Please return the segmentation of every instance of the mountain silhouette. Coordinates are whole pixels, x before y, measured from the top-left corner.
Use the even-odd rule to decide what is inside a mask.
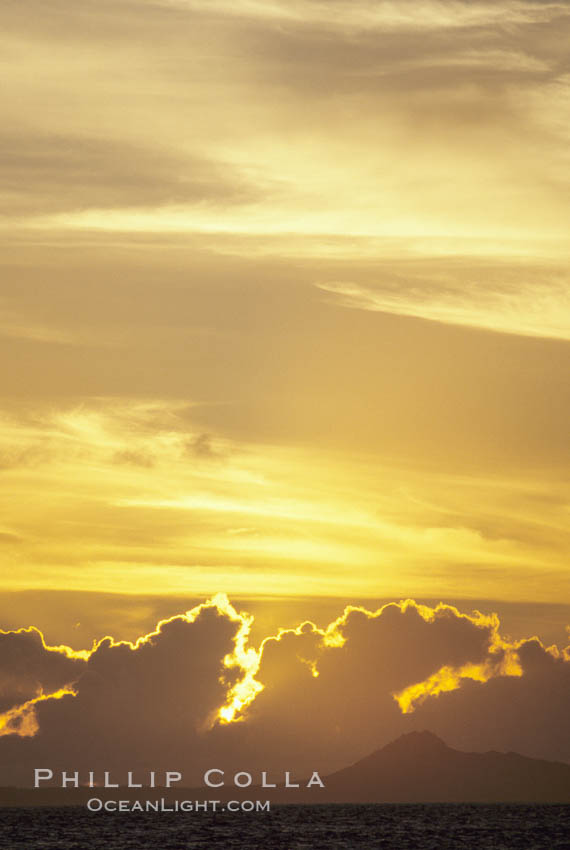
[[[266,788],[253,785],[243,788],[227,785],[223,788],[190,788],[186,787],[145,789],[61,788],[56,787],[35,789],[0,788],[0,805],[32,806],[37,805],[85,805],[90,797],[131,800],[160,796],[169,801],[180,799],[204,800],[216,798],[220,800],[269,800],[273,803],[510,803],[570,803],[570,765],[525,757],[516,753],[487,752],[483,753],[464,752],[452,749],[431,732],[409,732],[350,766],[323,777],[324,787],[306,787],[307,782],[299,782],[300,788]]]
[[[570,765],[528,758],[515,753],[488,752],[484,753],[463,752],[451,748],[429,731],[408,733],[347,768],[337,771],[324,779],[325,789],[317,796],[324,802],[570,802]]]

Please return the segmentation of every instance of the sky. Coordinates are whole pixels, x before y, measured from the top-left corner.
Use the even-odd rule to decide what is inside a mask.
[[[406,673],[394,679],[379,665],[387,731],[417,719],[473,748],[507,745],[509,723],[465,736],[453,723],[480,713],[481,692],[498,713],[518,687],[530,712],[545,676],[560,676],[549,692],[566,694],[570,583],[568,579],[568,343],[570,332],[568,197],[570,104],[569,9],[565,2],[417,0],[211,0],[32,0],[3,4],[0,32],[4,120],[0,134],[0,628],[7,643],[30,640],[43,664],[72,659],[53,680],[40,672],[30,685],[10,672],[4,743],[18,751],[42,724],[55,742],[67,704],[72,715],[92,691],[46,699],[101,662],[100,638],[134,641],[222,593],[230,600],[183,623],[190,633],[217,610],[211,688],[195,713],[201,723],[221,706],[219,669],[244,610],[254,617],[236,675],[257,676],[264,687],[238,709],[242,721],[209,733],[246,738],[248,723],[284,724],[270,707],[280,679],[267,640],[308,620],[316,644],[349,605],[362,606],[371,625],[385,622],[385,603],[411,599],[435,612],[445,602],[462,625],[495,613],[511,661],[496,663],[497,644],[449,662],[445,640],[426,666],[410,667],[407,648],[393,663]],[[323,643],[300,662],[324,704],[347,671],[334,659],[323,676],[312,676],[315,652],[337,660],[344,650]],[[551,718],[552,741],[518,723],[510,749],[554,758],[562,695]],[[439,673],[453,687],[404,715],[394,695]],[[355,727],[346,732],[346,758],[371,746],[380,733],[372,720],[365,740]],[[281,663],[301,689],[294,649]],[[315,730],[295,728],[290,735],[315,737]],[[356,664],[372,664],[370,650]]]

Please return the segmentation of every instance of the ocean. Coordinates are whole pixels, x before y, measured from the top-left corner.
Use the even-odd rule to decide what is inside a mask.
[[[389,848],[395,850],[538,850],[570,850],[570,805],[399,804],[276,806],[269,811],[253,813],[239,812],[158,813],[149,812],[95,813],[79,807],[45,808],[0,808],[0,850],[146,850],[186,850],[220,848],[225,850],[257,848],[261,850],[349,850],[353,848]]]

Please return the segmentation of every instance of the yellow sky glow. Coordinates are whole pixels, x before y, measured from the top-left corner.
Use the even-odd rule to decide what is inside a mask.
[[[0,38],[6,99],[0,141],[0,363],[2,371],[0,434],[2,588],[14,590],[106,591],[124,594],[251,594],[379,597],[383,595],[569,602],[567,577],[568,349],[570,314],[567,239],[570,81],[566,57],[570,23],[567,4],[554,2],[376,2],[143,0],[138,4],[64,0],[54,8],[8,4]]]

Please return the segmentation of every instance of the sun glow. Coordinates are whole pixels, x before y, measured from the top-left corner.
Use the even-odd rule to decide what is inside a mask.
[[[59,700],[67,696],[76,696],[76,691],[71,687],[63,687],[52,693],[46,694],[41,692],[35,697],[18,706],[13,707],[0,715],[0,737],[8,735],[17,735],[21,737],[34,737],[39,731],[39,725],[36,712],[36,708],[39,703],[49,700]]]
[[[225,704],[217,710],[216,718],[222,723],[230,723],[242,719],[238,716],[254,701],[256,697],[263,689],[263,685],[254,678],[259,668],[260,654],[254,648],[247,645],[253,621],[253,617],[243,613],[238,614],[224,594],[218,594],[212,601],[217,605],[218,609],[227,615],[231,619],[239,621],[241,625],[234,639],[234,648],[233,652],[225,656],[223,662],[227,669],[238,669],[242,676],[228,691]]]
[[[480,630],[487,647],[481,660],[468,661],[458,666],[444,665],[419,682],[412,683],[392,695],[403,714],[410,714],[426,700],[457,689],[467,680],[483,683],[499,677],[522,677],[523,671],[518,653],[525,640],[511,642],[500,635],[498,617],[494,614],[486,615],[476,611],[471,614],[461,613],[456,607],[441,603],[433,607],[417,603],[411,599],[386,604],[373,611],[363,606],[348,605],[339,616],[322,629],[309,619],[292,628],[281,628],[261,641],[258,648],[250,644],[253,616],[237,610],[225,594],[220,593],[182,614],[160,620],[156,628],[132,641],[117,641],[108,636],[94,642],[92,649],[76,651],[67,646],[49,646],[40,631],[32,627],[2,634],[39,636],[43,651],[48,654],[58,654],[87,666],[91,657],[102,646],[106,649],[126,646],[134,653],[146,645],[159,641],[166,625],[176,621],[192,624],[207,610],[215,610],[219,615],[237,627],[232,639],[233,647],[220,661],[221,672],[218,680],[225,688],[225,701],[203,718],[202,731],[207,732],[217,724],[226,725],[248,721],[248,710],[265,687],[261,670],[265,652],[286,639],[302,638],[305,649],[295,650],[295,659],[316,679],[321,676],[320,661],[325,656],[329,657],[350,644],[351,622],[354,615],[361,615],[367,620],[379,620],[388,613],[392,618],[397,611],[403,618],[410,613],[420,617],[426,625],[437,627],[438,622],[464,623],[473,633]],[[81,665],[73,673],[73,681],[52,692],[45,692],[41,687],[36,695],[0,715],[0,736],[35,737],[40,727],[37,710],[39,704],[46,701],[78,696],[78,689],[84,669]],[[559,652],[555,646],[545,648],[537,638],[533,638],[543,651],[555,658],[568,658],[568,654]]]

